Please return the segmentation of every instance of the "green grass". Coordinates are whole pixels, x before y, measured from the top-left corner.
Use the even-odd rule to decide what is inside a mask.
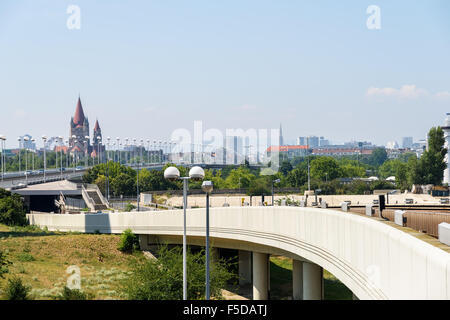
[[[284,257],[276,256],[271,256],[270,261],[271,287],[271,299],[281,299],[279,300],[289,299],[292,295],[292,260]],[[352,292],[342,283],[328,271],[324,270],[324,300],[352,300]]]
[[[51,232],[34,227],[10,227],[0,224],[0,250],[4,252],[8,260],[13,263],[9,266],[9,272],[4,274],[4,278],[0,278],[0,300],[3,296],[3,291],[8,279],[15,275],[21,278],[24,284],[32,287],[31,295],[36,299],[53,299],[61,293],[71,275],[67,272],[68,266],[77,266],[81,274],[81,289],[85,292],[91,294],[97,299],[123,299],[120,293],[120,287],[130,272],[132,263],[145,258],[141,252],[127,254],[120,252],[117,248],[119,241],[120,235],[86,234]]]

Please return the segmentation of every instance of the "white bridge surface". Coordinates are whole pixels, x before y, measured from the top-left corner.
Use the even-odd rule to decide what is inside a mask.
[[[213,246],[282,255],[295,259],[309,261],[319,265],[333,274],[342,282],[360,299],[450,299],[450,254],[403,231],[375,219],[359,215],[326,209],[274,206],[276,207],[231,207],[210,209],[210,235]],[[155,235],[162,240],[180,243],[183,232],[183,211],[179,210],[142,212],[101,214],[31,214],[27,215],[31,224],[45,226],[50,230],[87,232],[120,233],[129,227],[137,234]],[[189,244],[203,245],[205,232],[205,208],[187,210],[187,232]]]

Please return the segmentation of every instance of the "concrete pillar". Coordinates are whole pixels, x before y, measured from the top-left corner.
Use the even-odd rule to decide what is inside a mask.
[[[253,252],[253,300],[264,300],[268,299],[268,261],[269,255],[264,253]]]
[[[303,300],[303,262],[298,260],[293,259],[293,264],[292,276],[293,284],[293,300]]]
[[[238,257],[239,255],[239,285],[241,285],[250,284],[252,280],[252,259],[251,252],[249,251],[239,250]]]
[[[321,300],[323,297],[323,270],[318,264],[303,262],[303,300]]]

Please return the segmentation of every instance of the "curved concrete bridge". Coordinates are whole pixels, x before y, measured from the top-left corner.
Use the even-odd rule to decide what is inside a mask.
[[[321,299],[323,295],[323,268],[329,271],[348,287],[360,299],[450,299],[450,254],[402,230],[373,218],[326,209],[275,206],[271,207],[244,207],[210,208],[210,234],[213,247],[239,249],[239,264],[240,282],[253,281],[253,299],[268,299],[268,260],[270,253],[293,258],[293,299]],[[129,227],[139,236],[143,247],[161,242],[181,243],[183,231],[183,217],[182,210],[127,213],[65,215],[51,214],[28,214],[31,225],[47,226],[49,230],[112,233],[120,233]],[[205,208],[187,210],[187,243],[194,245],[204,245],[205,223]]]

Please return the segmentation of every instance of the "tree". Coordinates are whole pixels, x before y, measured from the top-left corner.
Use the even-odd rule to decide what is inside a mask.
[[[120,173],[117,177],[110,179],[110,183],[111,189],[116,196],[124,195],[127,196],[136,194],[135,183],[135,179],[124,173]]]
[[[423,183],[427,184],[440,185],[442,182],[444,170],[446,169],[445,156],[447,154],[447,150],[444,146],[445,140],[443,131],[441,127],[434,127],[429,130],[428,136],[428,148],[422,155],[420,159],[421,166],[423,177]]]
[[[247,194],[251,196],[270,195],[272,191],[271,192],[271,187],[270,183],[268,179],[264,177],[254,179],[251,183],[247,191]]]
[[[341,171],[339,167],[338,163],[335,158],[329,157],[319,157],[312,160],[310,166],[310,174],[312,178],[320,180],[332,180],[337,178],[341,176]]]
[[[13,194],[10,192],[0,188],[0,223],[8,225],[26,225],[27,223],[26,214],[22,199],[18,194]]]
[[[285,160],[281,163],[279,171],[284,175],[282,176],[287,176],[288,173],[293,170],[293,168],[291,164],[288,160]]]
[[[369,164],[370,164],[377,167],[382,165],[387,159],[387,153],[385,149],[386,148],[378,148],[374,149],[368,160],[369,160]]]
[[[290,186],[293,187],[300,187],[306,183],[308,179],[306,170],[303,169],[299,167],[296,167],[296,168],[289,172],[287,176],[287,180]]]
[[[183,261],[182,249],[179,246],[169,250],[166,245],[159,248],[157,254],[158,259],[147,260],[136,264],[133,268],[132,273],[125,285],[122,289],[127,298],[133,300],[181,300],[183,296],[183,275],[182,271]],[[187,295],[187,299],[204,299],[205,289],[205,255],[203,250],[196,253],[191,253],[188,249],[187,254],[187,285],[188,290]],[[226,285],[230,281],[235,279],[235,275],[229,271],[231,264],[225,260],[211,259],[210,290],[211,296],[217,299],[221,298],[221,291]]]

